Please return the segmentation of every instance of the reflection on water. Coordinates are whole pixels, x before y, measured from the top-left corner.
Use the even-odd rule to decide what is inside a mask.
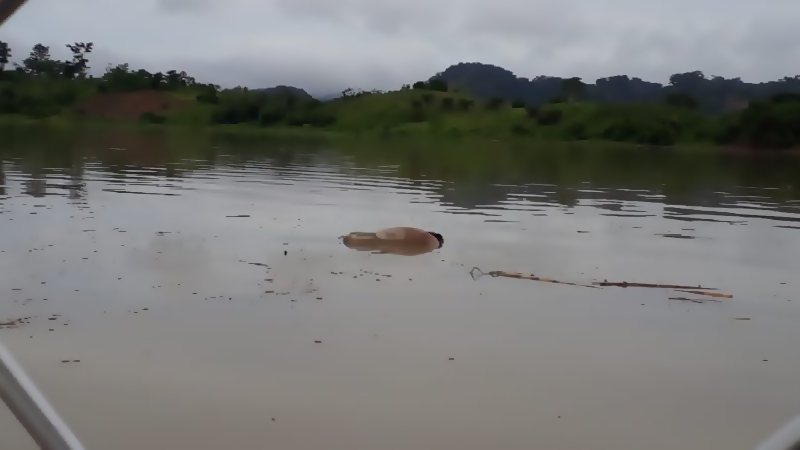
[[[327,145],[136,133],[45,134],[34,130],[4,130],[0,151],[0,319],[0,334],[89,448],[334,448],[550,448],[749,448],[800,409],[800,392],[796,388],[800,311],[793,280],[800,269],[800,161],[787,157],[752,158],[702,151],[570,147],[535,149],[472,141],[438,144],[382,142]],[[442,232],[448,245],[410,259],[349,250],[337,238],[354,230],[376,230],[396,225]],[[735,297],[713,302],[671,301],[689,294],[651,289],[581,287],[499,277],[470,278],[472,270],[520,272],[586,285],[599,280],[715,286]],[[10,414],[0,409],[0,434],[12,449],[34,449]]]

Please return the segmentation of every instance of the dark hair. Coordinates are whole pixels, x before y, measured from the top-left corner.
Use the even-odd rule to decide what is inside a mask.
[[[427,232],[436,238],[438,240],[439,244],[438,248],[440,248],[443,246],[444,240],[442,235],[438,233],[434,232]]]

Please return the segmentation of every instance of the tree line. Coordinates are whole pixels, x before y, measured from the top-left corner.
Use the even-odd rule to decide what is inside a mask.
[[[573,140],[598,139],[668,145],[687,138],[725,143],[741,143],[754,146],[787,147],[800,145],[800,75],[768,83],[744,83],[740,79],[708,78],[701,72],[673,74],[667,86],[624,76],[602,78],[589,85],[580,78],[536,77],[532,79],[520,78],[500,67],[474,63],[463,63],[451,67],[427,80],[404,85],[399,89],[417,94],[404,97],[408,103],[399,106],[405,113],[395,116],[398,124],[428,122],[447,114],[480,110],[489,111],[524,109],[525,122],[510,120],[506,126],[515,134],[554,133],[560,138]],[[337,123],[337,110],[295,88],[255,90],[242,87],[223,89],[217,85],[200,83],[183,71],[152,72],[131,69],[128,64],[110,65],[100,77],[91,76],[88,57],[95,44],[80,42],[66,45],[72,56],[64,61],[53,59],[48,46],[36,44],[25,59],[9,68],[12,48],[0,41],[0,114],[18,114],[35,118],[52,116],[74,108],[77,101],[95,94],[145,91],[181,92],[183,98],[194,98],[197,104],[209,110],[208,118],[214,124],[246,124],[327,127]],[[384,92],[345,89],[335,105]],[[161,124],[167,119],[158,112],[146,111],[140,119]]]
[[[510,71],[497,66],[479,63],[459,63],[434,76],[479,98],[486,99],[496,97],[509,101],[522,101],[528,104],[541,105],[568,98],[601,103],[659,103],[672,96],[692,97],[698,108],[709,113],[721,113],[743,108],[749,102],[784,93],[800,93],[800,75],[788,76],[779,80],[761,83],[748,83],[738,78],[726,78],[719,76],[707,76],[701,71],[672,74],[667,85],[622,75],[599,78],[593,83],[588,83],[578,77],[566,78],[547,76],[538,76],[531,78],[519,77]]]

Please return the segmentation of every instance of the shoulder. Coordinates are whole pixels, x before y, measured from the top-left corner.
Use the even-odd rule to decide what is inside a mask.
[[[380,239],[388,239],[392,240],[403,239],[405,236],[405,232],[404,228],[400,227],[396,227],[392,228],[388,228],[377,231],[376,234]]]
[[[415,228],[407,227],[394,227],[380,230],[375,234],[382,239],[401,240],[413,238],[420,235],[425,232],[421,230]]]

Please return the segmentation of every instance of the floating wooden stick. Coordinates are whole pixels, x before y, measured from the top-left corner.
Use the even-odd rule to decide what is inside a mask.
[[[725,293],[717,292],[710,292],[698,290],[675,289],[676,291],[688,293],[697,295],[701,295],[706,296],[718,298],[733,298],[733,295]]]
[[[713,290],[718,290],[716,288],[697,286],[674,285],[666,284],[635,283],[626,281],[618,282],[609,282],[605,280],[601,282],[593,282],[594,285],[607,287],[608,286],[621,287],[625,288],[630,287],[655,288],[672,289],[690,289]]]
[[[710,297],[721,298],[733,298],[731,294],[716,292],[717,288],[699,286],[693,286],[666,284],[636,283],[624,281],[622,282],[611,282],[604,280],[601,282],[592,282],[592,285],[561,281],[554,279],[536,276],[536,275],[517,272],[499,271],[484,272],[475,266],[470,272],[472,278],[476,280],[484,275],[489,275],[493,277],[502,277],[531,280],[552,283],[593,288],[608,287],[624,287],[622,288],[632,287],[666,289],[671,289],[682,292]],[[673,300],[696,301],[695,300],[683,298],[670,298]]]
[[[474,280],[483,275],[489,275],[493,277],[502,277],[531,280],[557,284],[585,287],[592,288],[597,288],[596,286],[586,285],[577,283],[561,281],[554,279],[536,276],[532,274],[527,274],[518,272],[496,271],[485,273],[477,268],[473,268],[471,272]],[[476,276],[475,272],[479,272]]]

